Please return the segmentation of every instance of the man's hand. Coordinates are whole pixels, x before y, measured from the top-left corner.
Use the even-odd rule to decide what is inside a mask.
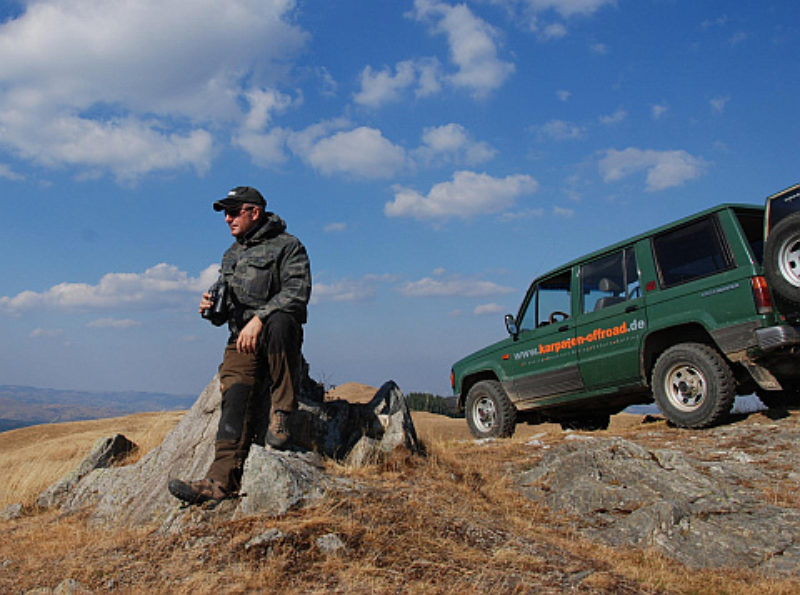
[[[260,335],[264,325],[258,316],[253,316],[244,327],[239,334],[236,345],[238,353],[252,354],[256,352]]]
[[[201,315],[205,311],[211,309],[213,305],[213,301],[211,299],[211,293],[205,292],[202,297],[202,299],[199,305],[199,312]]]

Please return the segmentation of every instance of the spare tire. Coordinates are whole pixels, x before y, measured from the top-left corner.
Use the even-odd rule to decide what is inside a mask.
[[[780,221],[769,233],[764,252],[764,270],[765,276],[774,296],[780,305],[788,306],[796,309],[800,308],[800,211],[790,215]]]

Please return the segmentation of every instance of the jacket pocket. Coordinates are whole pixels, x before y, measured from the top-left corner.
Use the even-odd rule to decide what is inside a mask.
[[[240,277],[242,289],[251,305],[259,306],[265,304],[273,293],[276,285],[274,271],[274,260],[267,255],[261,254],[255,254],[248,257],[238,265],[236,273]]]

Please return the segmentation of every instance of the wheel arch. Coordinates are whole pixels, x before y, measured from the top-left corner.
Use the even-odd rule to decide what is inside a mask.
[[[462,379],[460,392],[458,396],[458,403],[457,403],[459,411],[463,411],[465,407],[466,399],[469,390],[477,383],[484,380],[490,380],[499,381],[497,374],[492,370],[480,370],[467,375]]]
[[[657,330],[649,334],[645,339],[641,357],[642,374],[648,384],[652,386],[652,371],[658,357],[668,348],[679,343],[693,342],[705,344],[719,351],[725,357],[724,353],[720,351],[712,337],[701,324],[694,322]]]

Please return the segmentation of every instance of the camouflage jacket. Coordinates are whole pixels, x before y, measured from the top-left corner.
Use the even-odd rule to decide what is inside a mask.
[[[232,334],[236,335],[254,315],[264,320],[273,312],[280,311],[292,314],[299,323],[305,323],[307,318],[307,306],[311,291],[310,263],[305,248],[296,237],[285,232],[286,224],[280,217],[267,211],[264,223],[243,238],[238,238],[223,255],[218,283],[226,282],[228,286],[227,301],[228,324]]]

